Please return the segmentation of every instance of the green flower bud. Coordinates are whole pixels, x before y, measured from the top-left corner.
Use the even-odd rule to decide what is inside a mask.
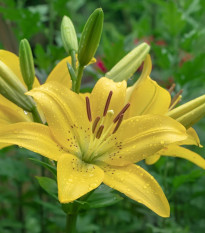
[[[21,40],[19,50],[19,58],[21,71],[24,81],[28,88],[28,90],[31,90],[34,82],[35,77],[35,73],[33,57],[31,49],[29,43],[26,39],[22,39],[24,40]]]
[[[187,128],[187,129],[196,123],[202,118],[205,116],[205,95],[203,95],[182,105],[170,111],[167,115],[173,118],[179,122]]]
[[[141,44],[135,48],[119,61],[110,71],[105,74],[106,77],[111,79],[117,82],[124,81],[122,80],[127,80],[132,77],[132,76],[140,66],[145,59],[148,53],[149,53],[150,47],[147,43],[143,43]]]
[[[87,65],[94,56],[99,44],[102,32],[104,15],[102,9],[100,8],[98,8],[91,14],[84,27],[80,41],[79,46],[78,55],[78,59],[81,67]]]
[[[75,29],[73,24],[69,17],[65,16],[64,15],[61,25],[61,35],[63,43],[65,49],[68,54],[69,55],[70,55],[72,50],[74,50],[76,53],[78,50],[78,43]]]
[[[32,110],[35,106],[35,104],[32,98],[28,96],[27,96],[23,94],[27,91],[26,89],[15,74],[13,72],[10,68],[1,61],[0,62],[0,94],[1,94],[8,99],[23,109],[27,111],[31,112]]]

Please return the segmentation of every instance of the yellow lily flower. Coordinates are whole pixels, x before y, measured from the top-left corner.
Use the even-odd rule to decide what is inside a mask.
[[[145,61],[142,73],[140,77],[136,83],[131,87],[127,88],[126,99],[131,105],[129,109],[128,108],[127,118],[139,115],[152,114],[157,114],[168,115],[173,106],[177,103],[177,99],[180,99],[180,96],[171,104],[171,97],[170,93],[165,89],[161,87],[154,81],[149,77],[152,67],[150,56],[148,55]],[[197,134],[193,128],[187,128],[188,139],[167,146],[155,155],[146,158],[146,163],[150,165],[158,161],[161,156],[170,156],[182,158],[186,159],[204,169],[205,169],[205,160],[201,156],[196,153],[189,150],[183,147],[180,147],[180,145],[194,145],[201,146],[199,139]],[[172,106],[170,109],[170,105]]]
[[[29,122],[16,123],[0,129],[0,142],[5,143],[13,143],[38,153],[50,159],[57,161],[57,172],[58,194],[60,203],[66,203],[74,201],[99,186],[102,182],[111,187],[123,193],[129,197],[143,204],[162,217],[168,217],[170,211],[168,202],[161,188],[157,182],[152,176],[139,166],[134,164],[155,153],[171,143],[183,140],[187,137],[185,128],[178,122],[168,117],[160,115],[154,115],[136,116],[125,120],[130,104],[128,103],[124,105],[126,93],[126,82],[116,83],[109,79],[105,78],[101,78],[95,86],[91,94],[87,96],[82,96],[75,93],[56,82],[49,82],[28,92],[41,107],[47,120],[48,126],[37,123]]]

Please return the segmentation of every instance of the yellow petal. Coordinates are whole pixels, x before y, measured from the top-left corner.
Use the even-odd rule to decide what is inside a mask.
[[[53,139],[53,138],[48,127],[44,125],[36,123],[25,122],[25,123],[21,122],[23,123],[17,123],[4,126],[6,127],[1,127],[0,130],[0,143],[16,144],[17,145],[25,148],[40,154],[53,160],[57,160],[62,153],[62,150]]]
[[[55,138],[59,144],[66,148],[73,153],[77,153],[82,140],[85,140],[84,134],[89,134],[91,131],[90,122],[88,121],[86,109],[86,104],[85,100],[77,94],[71,91],[67,88],[60,84],[56,82],[49,82],[27,93],[33,97],[40,106],[44,114],[50,129]],[[70,141],[74,142],[71,149]]]
[[[170,105],[171,99],[169,92],[161,87],[154,81],[149,77],[147,75],[147,78],[145,79],[137,85],[135,87],[130,96],[130,100],[126,100],[131,104],[129,109],[128,110],[128,115],[126,116],[130,117],[138,115],[149,114],[163,114],[167,113]]]
[[[106,141],[107,145],[106,147],[102,148],[102,151],[98,153],[103,155],[97,157],[96,159],[107,163],[111,165],[122,166],[137,162],[142,160],[151,155],[154,155],[157,151],[161,150],[164,146],[174,142],[181,141],[187,137],[185,128],[180,124],[176,121],[168,117],[159,115],[145,115],[143,116],[139,116],[128,119],[123,122],[118,131],[114,134]]]
[[[60,61],[54,68],[49,75],[46,81],[46,82],[55,81],[60,83],[65,86],[65,87],[70,88],[72,87],[72,83],[71,79],[67,66],[67,62],[70,63],[71,63],[71,57],[69,56]]]
[[[14,53],[4,50],[0,50],[0,60],[8,66],[15,74],[26,88],[27,88],[24,82],[21,72],[20,67],[19,60],[18,55],[17,57]],[[40,84],[37,78],[35,76],[35,80],[33,86],[34,87],[38,87]]]
[[[94,88],[90,96],[91,106],[91,110],[93,114],[93,119],[94,119],[98,116],[102,116],[104,111],[105,105],[110,91],[114,92],[113,93],[109,107],[109,110],[114,110],[114,115],[113,117],[117,115],[121,110],[124,106],[125,101],[126,85],[126,81],[119,82],[117,83],[110,79],[104,77],[99,79]]]
[[[141,203],[149,208],[153,211],[160,216],[165,217],[169,217],[170,211],[169,204],[161,188],[157,182],[150,174],[140,167],[136,165],[130,165],[123,167],[116,167],[107,165],[101,168],[105,171],[104,183],[112,188],[117,190],[123,193],[127,196],[140,203]]]
[[[191,162],[204,169],[205,169],[205,160],[201,156],[196,153],[192,151],[177,145],[170,145],[168,146],[162,150],[160,150],[158,154],[160,154],[162,156],[167,156],[183,158]]]
[[[0,143],[0,149],[2,149],[11,145],[11,144],[4,143]]]
[[[201,146],[199,138],[196,132],[193,128],[189,128],[187,131],[187,135],[188,135],[187,139],[184,140],[177,143],[179,145],[195,145],[200,147],[204,147],[202,146]],[[155,154],[155,155],[147,157],[145,160],[145,161],[147,165],[151,165],[155,163],[159,160],[161,156],[159,154]],[[169,146],[168,147],[169,149]]]
[[[200,140],[196,132],[193,128],[189,128],[187,131],[187,135],[188,135],[187,139],[186,139],[179,143],[179,145],[197,145],[195,146],[204,147],[200,144]]]
[[[87,193],[96,188],[102,183],[104,177],[104,173],[102,169],[97,166],[92,164],[88,164],[83,162],[73,155],[71,154],[63,154],[58,161],[57,166],[57,171],[58,193],[58,197],[60,202],[62,203],[66,203],[71,202],[86,194]]]
[[[155,163],[159,160],[161,156],[157,154],[156,155],[150,156],[145,159],[145,163],[148,165],[151,165]]]
[[[28,113],[24,112],[21,108],[16,105],[1,95],[0,96],[0,122],[4,124],[7,124],[21,122],[32,121],[32,116]]]

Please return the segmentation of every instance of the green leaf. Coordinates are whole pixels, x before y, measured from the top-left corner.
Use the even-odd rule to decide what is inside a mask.
[[[56,181],[50,178],[46,177],[40,177],[36,176],[36,178],[38,181],[41,187],[49,194],[57,200],[58,200],[57,189],[57,185]]]
[[[83,206],[87,209],[98,208],[103,207],[110,206],[114,204],[115,204],[123,199],[121,196],[113,192],[113,189],[110,188],[104,185],[101,185],[100,187],[96,189],[86,201],[87,203],[87,204]]]
[[[54,176],[56,179],[57,176],[57,172],[56,167],[53,166],[47,163],[46,163],[34,158],[29,158],[29,160],[33,161],[39,165],[40,165],[44,167],[50,171]]]

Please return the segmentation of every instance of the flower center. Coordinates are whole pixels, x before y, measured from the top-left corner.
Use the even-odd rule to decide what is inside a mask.
[[[114,113],[115,114],[113,110],[108,110],[109,108],[113,93],[113,91],[110,91],[107,98],[103,112],[103,113],[102,117],[98,116],[93,120],[92,115],[90,101],[89,97],[86,97],[86,104],[87,116],[92,128],[92,135],[90,135],[90,139],[89,144],[86,151],[83,155],[83,160],[87,162],[91,162],[96,156],[99,156],[99,149],[103,147],[101,146],[106,146],[106,142],[108,139],[110,137],[117,132],[123,120],[124,114],[126,112],[130,105],[130,103],[127,103],[118,114],[114,117]]]

